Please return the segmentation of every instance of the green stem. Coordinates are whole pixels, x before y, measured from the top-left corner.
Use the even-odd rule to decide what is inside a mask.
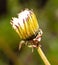
[[[38,52],[42,59],[45,64],[46,65],[51,65],[45,55],[40,47],[40,45],[37,49]]]

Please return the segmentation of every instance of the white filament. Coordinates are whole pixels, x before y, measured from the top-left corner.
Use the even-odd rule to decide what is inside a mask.
[[[18,18],[16,18],[14,17],[14,18],[12,18],[12,22],[13,24],[12,24],[14,29],[16,29],[16,26],[19,26],[18,24],[19,22],[20,26],[23,28],[24,28],[24,23],[23,23],[23,19],[25,23],[26,19],[28,18],[28,15],[30,15],[30,13],[29,10],[24,10],[24,11],[22,11],[21,13],[18,14]],[[15,25],[17,25],[15,26]]]

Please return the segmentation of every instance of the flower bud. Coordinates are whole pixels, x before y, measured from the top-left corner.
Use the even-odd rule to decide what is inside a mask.
[[[12,26],[19,35],[20,38],[26,40],[30,40],[34,38],[34,36],[35,38],[38,33],[39,27],[36,16],[35,15],[33,12],[33,11],[27,9],[19,13],[17,18],[15,17],[12,18],[11,22],[10,22]]]

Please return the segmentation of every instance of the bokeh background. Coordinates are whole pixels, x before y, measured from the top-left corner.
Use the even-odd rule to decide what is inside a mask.
[[[19,48],[19,42],[21,41],[17,33],[15,32],[10,24],[10,21],[12,17],[17,16],[17,14],[26,8],[33,9],[35,14],[36,14],[36,18],[37,17],[40,28],[43,30],[43,34],[42,41],[40,42],[42,46],[42,49],[44,52],[49,61],[50,61],[51,65],[58,65],[58,0],[0,0],[0,65],[44,65],[43,61],[42,60],[38,54],[37,50],[35,48],[33,54],[31,48],[29,48],[25,46],[24,45],[20,51],[19,52],[18,46]]]

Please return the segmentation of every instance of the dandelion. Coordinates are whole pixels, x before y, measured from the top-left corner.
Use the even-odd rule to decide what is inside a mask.
[[[46,65],[50,65],[50,64],[43,52],[41,48],[41,45],[38,43],[42,40],[41,39],[43,33],[41,29],[39,27],[37,19],[33,11],[28,9],[25,9],[25,10],[19,13],[18,16],[19,17],[13,17],[10,23],[11,23],[12,26],[18,34],[19,36],[23,41],[20,42],[19,48],[19,50],[24,42],[25,46],[27,43],[28,47],[31,47],[32,49],[33,52],[33,48],[37,48],[38,52],[40,55],[45,64]]]
[[[37,34],[39,30],[39,26],[35,15],[32,11],[27,9],[28,10],[25,10],[20,13],[19,13],[17,18],[15,17],[13,17],[11,23],[13,27],[19,35],[20,38],[26,40],[28,40],[32,38],[33,40],[33,36],[34,38]]]

